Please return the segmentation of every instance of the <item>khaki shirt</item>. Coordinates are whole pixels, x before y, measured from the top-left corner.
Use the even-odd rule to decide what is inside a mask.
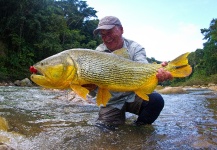
[[[142,46],[135,42],[131,40],[123,38],[124,39],[124,43],[122,48],[126,48],[129,55],[129,59],[139,62],[148,63],[147,59],[146,58],[146,52],[144,48]],[[111,106],[119,109],[123,109],[122,108],[125,102],[134,102],[135,97],[135,93],[133,92],[118,92],[110,91],[110,92],[112,96],[110,100],[108,101],[107,106]],[[111,53],[112,51],[109,50],[104,43],[102,44],[101,44],[95,49],[98,51]]]

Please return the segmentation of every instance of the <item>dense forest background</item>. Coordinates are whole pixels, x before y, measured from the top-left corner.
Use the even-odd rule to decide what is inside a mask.
[[[76,0],[0,0],[0,81],[12,81],[25,78],[30,76],[29,66],[43,59],[66,49],[77,48],[89,48],[94,49],[102,42],[99,37],[93,36],[93,31],[97,26],[99,20],[96,15],[97,11],[87,5],[86,1]],[[163,84],[175,84],[184,82],[188,84],[204,84],[212,82],[217,83],[217,19],[210,18],[210,27],[208,28],[201,29],[201,34],[203,34],[206,41],[203,49],[197,49],[189,55],[189,62],[193,69],[191,76],[184,79],[176,79],[171,82],[167,82]],[[160,62],[152,58],[147,58],[151,62]]]

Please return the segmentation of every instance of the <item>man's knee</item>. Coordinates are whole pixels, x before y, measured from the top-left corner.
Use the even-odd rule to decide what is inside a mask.
[[[148,103],[144,101],[141,106],[139,116],[137,121],[140,122],[141,122],[149,124],[153,123],[158,117],[164,106],[164,101],[162,96],[158,93],[155,92],[149,95],[149,101]]]
[[[158,93],[157,92],[153,92],[153,93],[149,95],[149,104],[147,104],[151,106],[149,107],[154,107],[154,109],[161,111],[163,109],[164,105],[164,100],[162,96]]]

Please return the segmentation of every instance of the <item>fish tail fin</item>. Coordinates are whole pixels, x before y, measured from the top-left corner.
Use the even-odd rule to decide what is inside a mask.
[[[188,76],[192,73],[192,69],[191,67],[188,63],[188,59],[187,57],[190,53],[188,52],[186,53],[181,55],[175,59],[170,62],[169,63],[166,67],[166,71],[167,70],[170,72],[173,77],[184,77]]]

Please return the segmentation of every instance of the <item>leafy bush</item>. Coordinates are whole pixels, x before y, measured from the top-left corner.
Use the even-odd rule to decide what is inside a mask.
[[[208,77],[207,81],[210,83],[214,83],[217,84],[217,74],[213,74],[215,75],[210,75],[212,76]]]
[[[8,75],[7,68],[4,68],[2,65],[0,68],[0,81],[3,81],[7,79]]]

